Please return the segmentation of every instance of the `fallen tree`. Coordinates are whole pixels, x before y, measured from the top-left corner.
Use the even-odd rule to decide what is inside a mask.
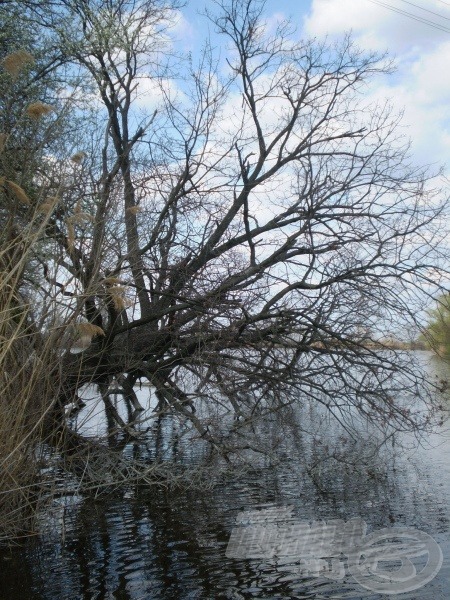
[[[12,218],[5,199],[4,217],[42,225],[42,233],[32,249],[20,283],[29,303],[33,302],[34,343],[51,340],[57,358],[57,394],[46,400],[45,439],[72,440],[65,417],[65,406],[76,398],[85,384],[97,384],[107,407],[109,383],[121,377],[123,395],[138,409],[134,388],[137,379],[147,379],[158,394],[158,412],[171,412],[190,422],[201,437],[226,456],[247,447],[246,426],[294,404],[320,403],[349,430],[356,413],[382,428],[422,430],[432,426],[434,398],[423,375],[400,350],[379,351],[380,340],[402,326],[418,325],[421,307],[438,286],[445,235],[441,226],[445,202],[428,171],[411,163],[407,144],[398,132],[399,118],[388,105],[368,105],[361,91],[366,80],[391,68],[383,57],[362,53],[347,39],[333,48],[316,42],[295,42],[288,24],[280,22],[274,32],[263,22],[263,3],[251,0],[214,3],[216,12],[208,17],[228,45],[225,63],[215,58],[213,48],[207,44],[197,64],[187,58],[176,73],[167,29],[177,10],[177,3],[154,0],[64,0],[48,3],[14,2],[31,21],[40,21],[48,44],[55,52],[47,71],[71,79],[70,103],[78,127],[66,129],[42,160],[39,173],[24,188],[29,201]],[[236,416],[230,432],[223,432],[222,422],[197,409],[201,405]],[[58,119],[58,107],[50,114],[43,112],[36,119]],[[130,433],[115,412],[116,425]]]

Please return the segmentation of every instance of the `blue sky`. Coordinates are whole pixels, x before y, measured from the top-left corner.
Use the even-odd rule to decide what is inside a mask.
[[[413,142],[413,157],[421,163],[447,164],[447,173],[450,166],[450,0],[380,0],[392,8],[409,13],[410,17],[396,12],[380,5],[377,0],[267,0],[265,12],[268,19],[277,16],[291,16],[299,31],[299,35],[305,37],[340,37],[351,29],[356,42],[362,47],[382,52],[387,50],[396,60],[397,69],[396,74],[376,79],[366,93],[375,101],[389,98],[395,110],[404,110],[404,123],[406,132]],[[177,37],[183,49],[198,50],[208,31],[208,22],[197,14],[206,6],[214,8],[212,0],[190,0],[182,11],[183,17],[177,28]],[[427,18],[438,26],[434,27],[419,21]]]

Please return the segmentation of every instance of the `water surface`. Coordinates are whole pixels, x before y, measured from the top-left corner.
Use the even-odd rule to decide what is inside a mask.
[[[410,438],[384,446],[375,460],[370,450],[374,442],[369,430],[355,443],[320,416],[311,413],[299,415],[312,433],[294,435],[288,426],[261,428],[261,436],[283,435],[278,464],[262,458],[251,469],[237,476],[221,476],[220,484],[210,489],[166,492],[154,489],[94,500],[90,498],[58,498],[44,518],[46,532],[18,548],[0,553],[0,597],[11,600],[46,599],[159,599],[234,599],[385,598],[445,600],[450,594],[450,436],[447,422],[440,431],[427,437],[419,446]],[[384,528],[409,527],[426,532],[439,543],[445,559],[436,577],[424,587],[398,596],[384,596],[363,589],[348,572],[340,582],[303,573],[297,560],[284,558],[246,559],[227,558],[227,545],[238,515],[247,510],[265,510],[289,505],[295,520],[309,523],[339,519],[346,521],[358,517],[366,521],[369,532]],[[198,453],[189,454],[189,435],[174,437],[175,425],[169,420],[163,423],[163,434],[158,443],[150,435],[147,450],[150,456],[157,446],[170,459],[199,461]],[[432,369],[440,378],[448,367],[424,354]]]

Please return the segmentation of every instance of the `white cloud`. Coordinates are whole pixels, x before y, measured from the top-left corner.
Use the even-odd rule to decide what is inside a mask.
[[[308,34],[318,36],[341,34],[346,31],[351,30],[359,33],[362,31],[369,31],[373,28],[378,29],[385,19],[386,15],[380,7],[372,4],[368,4],[364,1],[355,2],[354,0],[315,0],[312,2],[311,13],[305,18],[305,29]]]
[[[413,18],[367,0],[312,0],[311,10],[304,23],[305,30],[309,35],[318,36],[323,36],[327,34],[333,36],[352,30],[355,36],[363,46],[379,50],[388,50],[392,53],[406,53],[426,47],[432,47],[449,39],[449,33],[430,26],[420,21],[425,19],[450,29],[450,7],[436,0],[418,0],[417,5],[429,10],[435,11],[440,17],[431,14],[398,0],[387,0],[383,2],[393,8],[410,14]]]
[[[151,112],[158,108],[163,100],[163,95],[160,82],[148,76],[143,75],[139,77],[135,91],[136,95],[136,105],[142,108],[144,108]],[[166,89],[172,87],[172,82],[168,81],[164,81]]]
[[[444,163],[450,155],[450,118],[448,108],[450,101],[450,79],[448,75],[450,60],[450,33],[438,30],[366,0],[312,0],[310,11],[304,21],[304,30],[308,35],[338,37],[351,30],[358,45],[367,49],[383,51],[387,50],[396,57],[397,71],[394,76],[375,80],[367,94],[370,99],[381,101],[389,97],[397,110],[405,110],[404,122],[406,133],[412,138],[414,158],[419,162]],[[422,11],[398,0],[387,1],[391,6],[411,13],[418,17],[435,21],[450,29],[450,7],[437,0],[417,0],[417,4],[440,14],[441,18]]]
[[[415,96],[420,103],[424,105],[437,104],[448,107],[450,100],[450,78],[448,75],[448,71],[450,63],[450,40],[439,45],[434,51],[424,55],[412,65],[411,72],[411,76],[415,81],[416,89]]]
[[[194,43],[195,39],[195,30],[192,24],[181,11],[174,11],[173,23],[170,32],[173,42],[180,46],[185,50],[190,50]]]

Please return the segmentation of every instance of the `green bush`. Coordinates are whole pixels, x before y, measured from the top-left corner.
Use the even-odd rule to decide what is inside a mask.
[[[437,301],[437,307],[429,312],[430,320],[427,326],[427,339],[432,348],[438,352],[447,356],[450,356],[450,292],[439,297]]]

